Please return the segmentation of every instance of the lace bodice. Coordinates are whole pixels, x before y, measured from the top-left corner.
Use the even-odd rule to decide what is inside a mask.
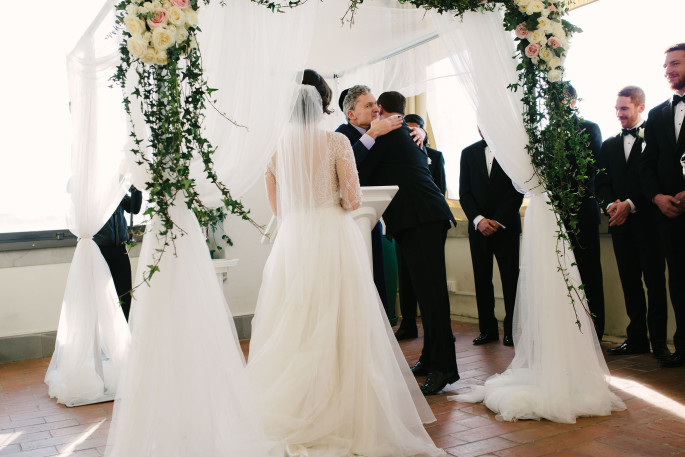
[[[329,206],[337,203],[347,210],[354,210],[360,206],[362,197],[354,156],[349,140],[343,134],[332,132],[327,132],[327,160],[324,166],[318,167],[314,181],[314,193],[317,207]],[[268,165],[265,175],[268,196],[273,212],[277,214],[278,203],[277,163],[277,157],[275,153]]]

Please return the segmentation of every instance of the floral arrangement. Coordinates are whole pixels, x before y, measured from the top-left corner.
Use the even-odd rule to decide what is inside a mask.
[[[130,36],[126,40],[126,45],[130,55],[145,63],[163,65],[168,62],[167,50],[174,45],[184,54],[192,47],[198,47],[191,32],[197,29],[198,22],[197,5],[193,6],[189,0],[160,0],[151,1],[134,0],[126,5],[123,20],[126,30]]]
[[[207,104],[214,105],[210,94],[217,89],[210,88],[203,76],[200,51],[197,42],[199,0],[121,0],[117,5],[117,25],[122,38],[119,48],[121,61],[112,80],[124,89],[123,104],[131,122],[131,135],[134,145],[133,150],[138,164],[147,167],[149,177],[145,187],[151,197],[145,215],[158,218],[163,228],[157,235],[163,240],[163,248],[155,252],[154,263],[148,266],[143,280],[147,283],[156,271],[163,254],[183,229],[176,226],[169,214],[169,208],[181,201],[195,213],[201,226],[212,227],[222,223],[228,214],[235,214],[257,226],[241,202],[233,199],[228,188],[220,182],[215,171],[212,156],[216,149],[203,135],[202,127]],[[223,206],[218,208],[207,207],[200,198],[195,180],[190,174],[190,163],[193,158],[202,159],[206,179],[215,185],[221,193]],[[145,139],[136,135],[131,112],[133,102],[139,106],[149,133]],[[126,87],[130,77],[137,80],[134,87]],[[223,238],[229,245],[232,241],[224,234]]]

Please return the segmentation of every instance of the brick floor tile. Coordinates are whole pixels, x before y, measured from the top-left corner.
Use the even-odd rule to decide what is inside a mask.
[[[676,453],[679,450],[669,446],[656,443],[630,435],[622,434],[615,434],[599,439],[598,442],[621,450],[634,452],[639,455],[658,457],[668,456]]]
[[[516,446],[517,444],[499,437],[495,437],[479,441],[459,445],[445,449],[446,452],[450,455],[461,457],[467,457],[478,456],[489,453],[494,453],[500,450]]]

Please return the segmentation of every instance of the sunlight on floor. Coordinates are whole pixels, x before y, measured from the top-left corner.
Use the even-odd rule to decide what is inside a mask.
[[[677,416],[681,419],[685,419],[685,405],[678,402],[647,386],[632,380],[611,376],[609,382],[613,387],[622,390],[650,403],[650,404],[668,411],[669,413]]]
[[[0,432],[0,451],[7,447],[23,434],[23,432],[10,432],[6,434]]]
[[[102,419],[91,426],[82,434],[74,441],[69,444],[60,454],[60,456],[66,456],[71,455],[77,446],[85,441],[89,437],[104,423],[106,419]]]

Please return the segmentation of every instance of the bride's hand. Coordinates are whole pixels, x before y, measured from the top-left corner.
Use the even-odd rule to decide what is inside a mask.
[[[423,148],[424,142],[427,135],[426,131],[422,128],[418,127],[410,127],[411,133],[410,131],[410,135],[415,143],[421,148]]]
[[[403,121],[400,116],[391,116],[384,119],[379,119],[371,121],[371,128],[365,133],[375,139],[379,136],[386,134],[401,127]]]

